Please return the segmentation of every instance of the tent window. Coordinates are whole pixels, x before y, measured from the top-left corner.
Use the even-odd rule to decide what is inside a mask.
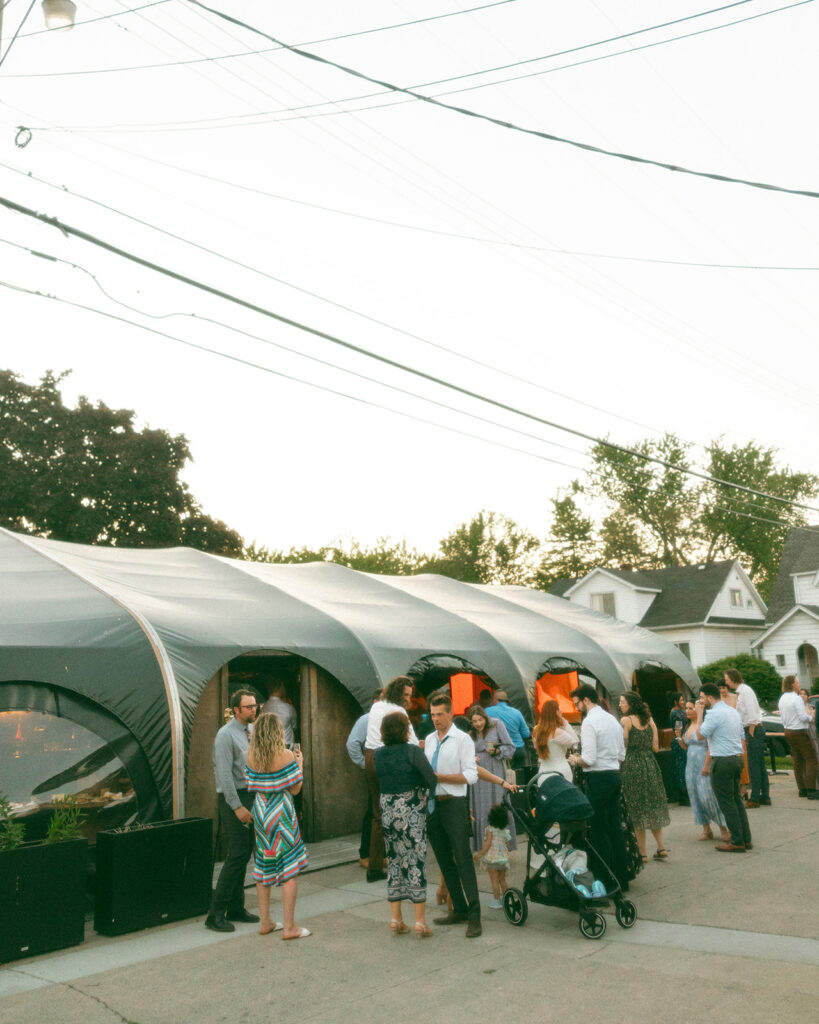
[[[593,593],[591,596],[591,607],[595,610],[606,614],[615,617],[616,613],[615,594],[611,592],[604,593]]]

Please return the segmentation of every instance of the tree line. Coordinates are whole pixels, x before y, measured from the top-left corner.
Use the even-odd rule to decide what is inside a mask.
[[[134,410],[115,410],[81,396],[74,408],[64,403],[59,386],[68,374],[45,373],[38,384],[26,384],[15,372],[0,370],[0,523],[13,530],[79,543],[155,547],[183,545],[214,553],[271,562],[333,561],[361,571],[393,575],[437,573],[467,582],[529,585],[547,590],[556,579],[580,577],[594,567],[649,569],[739,558],[765,599],[769,598],[788,528],[807,523],[805,511],[786,502],[807,504],[819,494],[819,477],[780,465],[777,450],[751,441],[739,447],[716,438],[698,454],[695,446],[671,434],[630,445],[631,452],[602,442],[591,447],[589,470],[557,493],[545,511],[542,538],[500,513],[482,510],[445,536],[431,555],[384,536],[373,545],[330,543],[319,548],[293,547],[284,552],[247,542],[228,525],[207,515],[180,477],[192,453],[187,438],[158,429],[136,427]],[[740,491],[716,480],[738,484],[771,497]]]

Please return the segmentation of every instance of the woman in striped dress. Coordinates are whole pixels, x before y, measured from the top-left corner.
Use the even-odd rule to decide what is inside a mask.
[[[249,746],[246,773],[249,790],[256,793],[253,809],[255,833],[255,855],[253,875],[256,885],[261,920],[260,933],[265,934],[282,928],[284,940],[302,938],[311,935],[309,929],[295,926],[294,915],[297,892],[297,874],[307,866],[308,856],[301,837],[292,797],[302,789],[302,752],[293,753],[286,748],[282,723],[275,714],[262,714],[257,720]],[[270,918],[270,887],[274,884],[282,887],[283,926]]]

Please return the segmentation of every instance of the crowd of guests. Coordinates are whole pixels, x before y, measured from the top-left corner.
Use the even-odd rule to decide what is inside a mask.
[[[623,892],[648,860],[647,833],[653,835],[655,862],[669,859],[662,832],[670,823],[666,789],[656,756],[660,748],[659,729],[647,704],[633,691],[619,697],[619,720],[593,686],[580,684],[569,696],[581,717],[579,735],[563,715],[557,699],[544,700],[531,736],[523,715],[509,704],[504,691],[482,691],[479,700],[456,720],[447,689],[420,699],[409,677],[400,676],[372,696],[372,706],[356,722],[347,740],[348,755],[366,774],[369,799],[361,830],[360,861],[370,882],[386,879],[392,935],[431,936],[427,918],[427,842],[432,847],[443,878],[438,896],[449,910],[433,923],[446,926],[465,922],[467,938],[482,934],[476,866],[487,869],[493,892],[492,909],[501,909],[510,853],[517,845],[514,819],[503,800],[503,790],[516,790],[514,768],[526,763],[527,745],[536,756],[538,778],[556,774],[583,787],[593,811],[590,828],[592,870],[595,857],[614,874]],[[231,932],[236,921],[259,921],[261,935],[281,930],[283,940],[308,937],[309,930],[295,923],[297,876],[308,864],[294,800],[303,785],[303,759],[295,738],[296,714],[282,687],[274,687],[262,706],[251,690],[238,690],[231,698],[233,716],[216,735],[213,757],[220,823],[228,850],[215,888],[206,927]],[[739,853],[754,848],[747,810],[770,804],[761,709],[754,693],[737,672],[729,669],[719,683],[704,683],[696,700],[669,693],[672,786],[680,803],[689,804],[702,842],[720,837],[715,850]],[[794,675],[784,677],[779,705],[799,796],[818,800],[817,773],[819,754],[814,712]],[[244,908],[244,875],[252,852],[260,915]],[[270,917],[270,886],[282,887],[282,923]],[[412,905],[412,922],[404,921],[404,904]]]

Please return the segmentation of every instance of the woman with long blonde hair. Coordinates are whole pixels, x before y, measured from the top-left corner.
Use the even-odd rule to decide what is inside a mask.
[[[300,750],[292,752],[286,748],[282,723],[275,714],[262,714],[257,720],[249,746],[246,773],[249,790],[256,793],[253,810],[256,845],[253,875],[255,879],[261,920],[260,935],[281,929],[285,940],[304,938],[311,934],[309,930],[295,925],[294,915],[297,892],[297,874],[307,866],[308,856],[301,837],[292,797],[301,790],[303,781],[303,764]],[[274,884],[282,887],[283,926],[270,918],[270,886]]]
[[[571,782],[573,777],[571,767],[567,759],[567,751],[578,744],[578,738],[560,711],[558,701],[548,698],[541,707],[539,719],[532,733],[532,738],[539,760],[538,775],[543,776],[553,773],[558,773]]]

